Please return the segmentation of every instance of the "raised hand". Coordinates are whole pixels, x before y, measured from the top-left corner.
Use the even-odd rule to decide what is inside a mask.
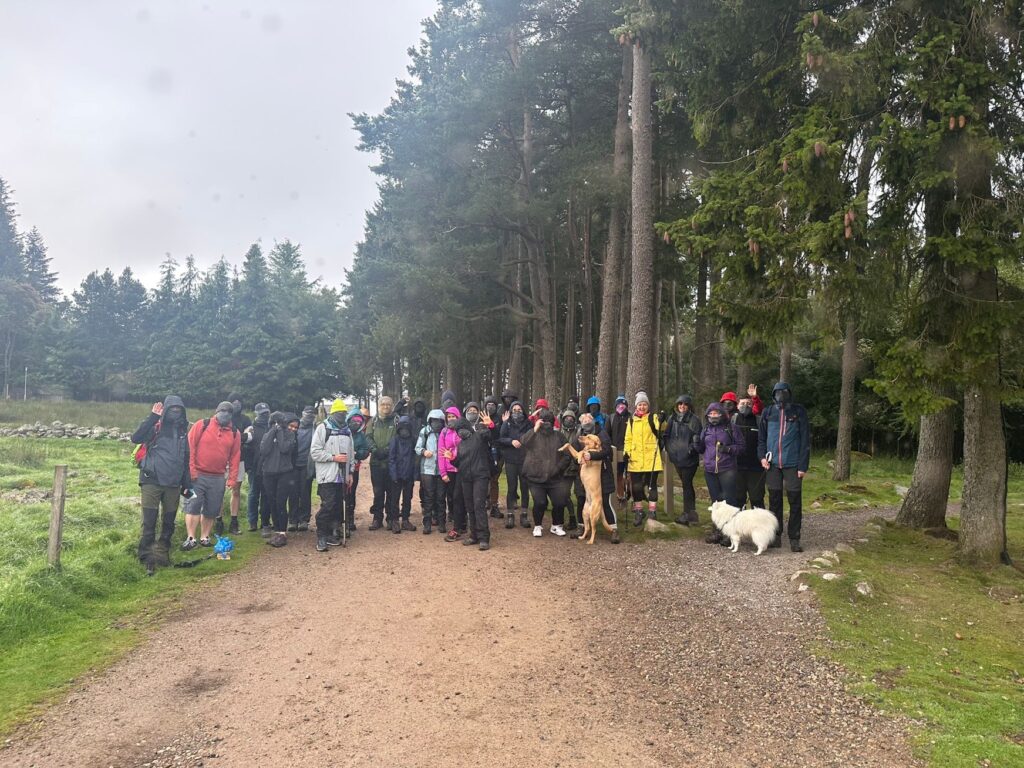
[[[757,397],[757,388],[756,384],[748,384],[747,391],[747,395],[752,398]]]
[[[151,411],[154,414],[160,416],[163,412],[163,404],[159,402],[153,404]]]

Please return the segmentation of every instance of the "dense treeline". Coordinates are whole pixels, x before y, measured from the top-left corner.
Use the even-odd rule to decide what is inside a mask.
[[[685,390],[704,402],[756,378],[807,381],[798,392],[836,439],[835,478],[848,478],[855,430],[919,434],[918,468],[900,521],[921,526],[943,526],[951,463],[962,452],[966,480],[961,541],[964,557],[993,560],[1005,551],[1006,420],[1020,418],[1022,301],[1020,177],[1024,129],[1023,5],[979,0],[902,0],[834,3],[816,8],[790,0],[545,2],[541,0],[441,1],[409,63],[409,75],[383,114],[354,116],[364,149],[379,155],[380,194],[345,288],[346,359],[355,360],[359,386],[433,393],[449,386],[466,398],[506,387],[561,402],[570,394],[648,391],[663,404]]]
[[[340,316],[338,292],[308,280],[298,246],[288,241],[278,243],[265,254],[259,244],[251,245],[238,270],[222,259],[202,273],[191,256],[182,267],[168,257],[162,264],[159,284],[149,291],[127,268],[117,277],[109,270],[90,273],[69,298],[61,297],[42,236],[35,228],[26,234],[18,232],[14,202],[5,182],[0,178],[0,332],[3,338],[2,396],[22,396],[24,369],[29,368],[29,394],[61,392],[78,399],[161,400],[169,392],[177,393],[191,405],[214,405],[235,391],[250,405],[257,400],[294,408],[344,387],[337,355]]]

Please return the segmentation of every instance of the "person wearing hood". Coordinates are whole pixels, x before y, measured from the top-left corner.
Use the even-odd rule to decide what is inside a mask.
[[[272,522],[275,533],[270,537],[268,543],[276,548],[287,545],[288,517],[288,501],[292,496],[294,487],[297,480],[295,472],[298,452],[297,435],[300,423],[299,416],[289,412],[279,412],[271,416],[271,426],[261,442],[260,449],[260,459],[265,487],[270,501]]]
[[[181,547],[185,552],[199,546],[211,546],[210,537],[216,517],[221,514],[228,477],[236,484],[240,457],[240,436],[232,423],[233,408],[230,402],[224,401],[219,404],[212,418],[203,419],[192,425],[188,433],[190,472],[194,494],[187,505],[185,517],[187,536]],[[200,539],[196,539],[197,528],[200,529]]]
[[[706,410],[704,428],[694,442],[694,449],[702,455],[704,475],[711,501],[725,501],[731,505],[739,507],[737,495],[737,458],[743,454],[745,447],[743,436],[739,428],[732,423],[722,405],[713,401]],[[708,539],[710,544],[721,540],[721,534],[716,529]]]
[[[504,460],[498,445],[501,424],[500,405],[498,399],[491,394],[484,399],[484,411],[490,419],[492,432],[490,443],[491,449],[491,462],[492,470],[489,485],[489,508],[491,518],[502,519],[504,516],[499,505],[499,479],[504,467]]]
[[[370,473],[373,490],[373,499],[370,512],[372,519],[369,530],[377,530],[383,527],[385,515],[393,502],[391,496],[392,490],[388,466],[389,444],[395,432],[394,403],[391,397],[385,395],[379,399],[377,415],[371,419],[367,432],[371,450],[370,459]]]
[[[264,485],[259,460],[259,447],[269,427],[270,410],[267,404],[260,402],[254,406],[255,418],[252,424],[241,433],[242,445],[242,459],[245,463],[249,480],[249,492],[247,504],[247,515],[250,533],[258,530],[258,525],[265,529],[270,529],[270,506]]]
[[[427,415],[427,422],[418,433],[414,452],[420,459],[420,477],[421,509],[423,513],[423,534],[430,535],[434,527],[443,533],[445,524],[444,487],[439,471],[439,448],[440,435],[445,426],[444,412],[439,409],[432,409]]]
[[[452,390],[445,390],[441,396],[441,409],[444,411],[452,407],[457,407],[457,398],[455,394]]]
[[[598,431],[606,431],[607,425],[607,420],[605,415],[601,410],[601,402],[600,398],[596,396],[592,396],[587,400],[586,407],[586,412],[590,414],[596,422]]]
[[[550,501],[552,508],[552,523],[549,531],[557,536],[565,536],[564,523],[564,510],[568,500],[565,473],[572,460],[570,453],[559,450],[566,442],[565,436],[555,425],[555,417],[551,409],[541,408],[537,413],[532,429],[525,434],[522,441],[525,457],[522,471],[527,478],[533,503],[534,537],[541,537],[543,533],[543,519]]]
[[[396,425],[395,432],[388,445],[388,467],[390,484],[390,506],[387,511],[388,524],[392,532],[397,534],[404,530],[417,530],[410,520],[413,488],[418,472],[415,449],[417,434],[413,429],[412,419],[408,416],[400,416]]]
[[[619,394],[616,398],[614,403],[613,412],[608,421],[608,431],[616,458],[615,463],[615,475],[616,497],[617,501],[620,505],[625,504],[628,490],[625,482],[626,468],[626,463],[624,459],[624,445],[627,426],[629,422],[628,402],[623,394]]]
[[[516,402],[519,402],[519,397],[512,388],[507,388],[502,393],[501,398],[501,402],[498,413],[499,420],[506,421],[506,414],[510,414],[512,405]]]
[[[350,482],[346,496],[345,506],[347,531],[350,535],[356,531],[355,518],[356,495],[362,466],[370,454],[370,444],[365,432],[366,416],[358,410],[348,416],[347,423],[353,443],[354,457],[354,462],[350,462],[349,472]],[[345,409],[345,405],[342,402],[340,408]],[[336,404],[342,401],[338,400]]]
[[[676,469],[683,491],[683,513],[675,519],[676,523],[686,526],[700,521],[696,509],[696,497],[693,479],[699,465],[699,455],[694,446],[695,439],[700,436],[702,429],[701,421],[693,411],[693,402],[691,396],[684,394],[677,398],[674,411],[668,418],[665,428],[665,445],[668,458]]]
[[[316,475],[315,465],[310,455],[312,441],[315,429],[316,411],[315,406],[305,406],[300,417],[297,435],[297,452],[296,463],[298,468],[296,490],[294,518],[295,530],[300,531],[308,530],[311,517],[311,503],[312,485]],[[290,524],[289,530],[293,529]]]
[[[175,395],[168,395],[162,403],[154,403],[150,413],[133,434],[131,440],[135,445],[145,446],[145,455],[139,463],[139,481],[141,496],[142,530],[138,546],[138,557],[151,573],[156,567],[170,565],[170,550],[180,495],[191,493],[190,458],[186,409],[181,398]],[[159,537],[157,533],[158,520],[160,524]]]
[[[762,411],[759,429],[758,456],[766,473],[766,485],[769,497],[769,506],[779,523],[779,534],[772,546],[780,546],[783,517],[783,491],[788,499],[790,513],[787,531],[792,552],[803,552],[800,542],[802,519],[802,481],[809,468],[810,452],[810,434],[808,416],[803,406],[793,401],[792,391],[787,383],[778,381],[773,390],[773,401]]]
[[[477,545],[482,552],[490,549],[490,536],[488,516],[488,499],[490,478],[493,468],[491,456],[491,440],[493,422],[487,412],[471,411],[471,403],[467,408],[467,415],[455,426],[460,441],[456,452],[447,458],[458,469],[457,480],[461,488],[462,509],[457,516],[455,530],[463,529],[468,521],[470,536],[464,541],[463,545]]]
[[[529,506],[528,482],[522,468],[525,456],[522,442],[525,436],[532,428],[526,416],[523,404],[515,400],[510,406],[508,412],[504,415],[497,443],[502,454],[506,477],[506,528],[514,528],[516,512],[521,498],[523,506],[520,515],[520,525],[524,528],[530,527],[529,516],[527,510]]]
[[[446,516],[448,532],[445,541],[456,541],[466,532],[465,525],[461,526],[457,525],[458,511],[462,506],[461,492],[457,478],[458,468],[454,465],[453,460],[457,453],[461,439],[458,432],[458,425],[462,418],[460,410],[455,406],[450,406],[444,411],[445,425],[440,434],[438,444],[438,470],[443,484],[445,505],[447,509]]]
[[[634,526],[641,526],[645,519],[643,505],[646,500],[648,507],[647,516],[653,520],[656,516],[659,475],[662,469],[660,445],[662,428],[660,418],[651,412],[649,398],[645,392],[641,391],[636,393],[634,412],[627,423],[623,451],[630,479],[631,495],[633,500]]]
[[[239,534],[239,525],[238,518],[240,509],[241,493],[241,484],[243,479],[247,474],[245,458],[244,437],[243,439],[242,457],[239,464],[239,471],[237,479],[237,484],[229,483],[229,487],[231,492],[229,504],[230,518],[229,533]],[[243,412],[240,396],[236,394],[230,394],[226,400],[232,404],[233,411],[232,422],[235,429],[240,435],[244,435],[247,429],[252,425],[252,421]],[[222,516],[218,516],[215,525],[215,532],[218,536],[223,534],[224,530]]]
[[[759,420],[754,410],[754,404],[749,394],[738,401],[737,413],[732,418],[733,422],[740,430],[744,438],[744,452],[737,459],[737,497],[742,507],[749,499],[750,508],[764,508],[765,482],[766,474],[758,458]]]
[[[573,443],[573,447],[578,451],[583,453],[585,462],[596,461],[601,462],[601,497],[602,507],[605,519],[612,531],[612,543],[617,545],[620,541],[617,524],[617,516],[611,503],[611,496],[614,491],[613,453],[610,437],[606,430],[600,429],[592,413],[585,413],[580,416],[579,435]],[[601,451],[596,451],[585,450],[580,438],[584,435],[593,435],[597,434],[601,442]],[[573,534],[571,538],[577,538],[579,534]]]
[[[355,447],[346,418],[347,408],[340,398],[335,400],[326,419],[314,428],[309,452],[310,460],[314,462],[319,496],[321,501],[315,522],[317,537],[316,551],[324,552],[331,546],[342,544],[341,525],[351,519],[351,510],[346,514],[346,504],[349,488],[353,481],[352,467],[355,461]]]
[[[582,520],[582,512],[585,501],[585,490],[580,475],[580,468],[577,462],[571,461],[566,469],[565,478],[565,493],[569,515],[568,522],[564,530],[571,531],[577,530],[577,519]],[[566,437],[566,442],[575,444],[580,433],[577,411],[567,407],[561,418],[561,432]],[[572,501],[573,494],[577,502],[574,508]]]

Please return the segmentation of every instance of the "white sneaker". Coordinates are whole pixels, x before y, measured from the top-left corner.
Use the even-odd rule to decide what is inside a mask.
[[[539,525],[534,527],[533,532],[533,536],[536,537],[541,537],[543,532],[542,526],[539,526]]]
[[[557,536],[563,537],[566,536],[566,533],[561,525],[552,525],[550,528],[551,533]]]

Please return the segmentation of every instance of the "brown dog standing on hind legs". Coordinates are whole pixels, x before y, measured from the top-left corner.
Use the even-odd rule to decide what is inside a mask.
[[[586,539],[589,533],[589,544],[594,544],[598,519],[610,533],[613,530],[604,517],[602,500],[601,461],[587,461],[590,452],[600,452],[602,448],[601,440],[598,435],[586,434],[578,438],[583,447],[583,451],[578,451],[568,442],[558,450],[563,451],[568,450],[576,461],[580,464],[580,477],[586,491],[586,501],[582,511],[583,529],[580,540]]]

